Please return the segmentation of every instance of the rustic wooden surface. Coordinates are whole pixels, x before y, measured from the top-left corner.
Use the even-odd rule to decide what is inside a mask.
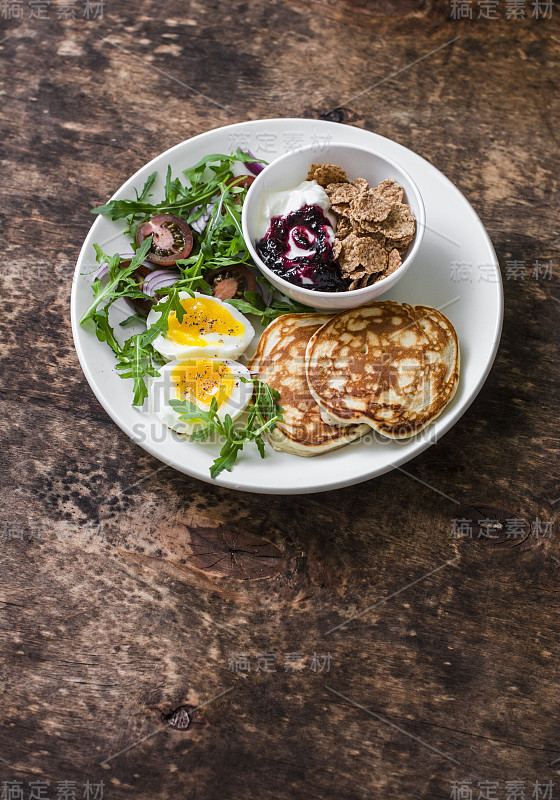
[[[554,329],[560,300],[558,247],[558,85],[560,54],[560,6],[549,19],[534,19],[529,1],[525,19],[506,19],[506,1],[499,0],[500,19],[469,19],[451,20],[449,4],[405,0],[368,3],[351,0],[204,2],[106,0],[103,19],[81,19],[58,20],[55,2],[45,18],[1,19],[2,119],[2,328],[3,404],[0,659],[0,797],[21,783],[22,796],[62,798],[62,781],[73,782],[79,798],[94,785],[104,798],[429,798],[507,797],[507,781],[524,780],[525,797],[560,797],[558,614],[560,553],[556,527],[558,431],[555,390],[559,371]],[[146,161],[184,138],[230,122],[278,116],[321,117],[374,130],[417,151],[446,173],[472,202],[494,240],[505,281],[505,320],[502,342],[492,373],[476,401],[449,434],[405,468],[353,488],[294,499],[236,493],[197,482],[162,466],[118,430],[95,400],[80,370],[70,333],[69,298],[73,265],[92,220],[89,211]],[[480,515],[480,504],[497,510],[481,515],[526,520],[526,539],[456,539],[451,536],[452,519]],[[189,729],[177,729],[162,717],[182,706],[195,711]],[[553,263],[551,278],[531,275],[536,260]],[[285,671],[287,653],[302,654],[301,670]],[[508,276],[508,261],[524,262],[524,278]],[[252,671],[234,671],[232,661],[247,655]],[[230,110],[206,100],[163,74],[168,73]],[[266,652],[277,657],[276,672],[264,671]]]

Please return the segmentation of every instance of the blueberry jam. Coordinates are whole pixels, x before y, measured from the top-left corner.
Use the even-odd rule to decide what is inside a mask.
[[[307,205],[284,216],[273,217],[265,236],[256,243],[256,249],[266,266],[282,278],[303,288],[326,292],[347,291],[349,281],[343,278],[338,265],[333,257],[333,249],[332,242],[334,238],[332,225],[318,205]]]

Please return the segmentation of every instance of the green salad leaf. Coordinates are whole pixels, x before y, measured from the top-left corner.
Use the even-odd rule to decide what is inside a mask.
[[[273,297],[269,305],[266,305],[261,295],[256,292],[245,292],[242,299],[231,299],[226,301],[245,314],[252,314],[259,317],[262,325],[265,327],[278,317],[290,313],[313,313],[315,309],[288,298],[276,299]],[[274,287],[271,287],[274,292]]]
[[[80,324],[84,324],[89,319],[93,318],[98,308],[102,304],[106,311],[112,303],[120,297],[145,297],[132,277],[132,273],[145,261],[152,242],[152,237],[148,237],[143,243],[128,266],[121,268],[121,257],[117,254],[109,258],[98,245],[94,245],[97,255],[98,262],[107,261],[109,268],[109,280],[105,283],[99,279],[94,280],[92,287],[94,297],[90,305],[80,319]]]
[[[119,354],[116,368],[121,378],[132,378],[134,382],[134,388],[133,405],[138,406],[142,405],[148,394],[145,379],[148,375],[153,376],[160,375],[155,365],[160,358],[153,347],[144,347],[142,341],[142,335],[135,335],[126,341]],[[159,364],[164,363],[160,359]]]
[[[168,166],[164,188],[164,200],[159,203],[149,202],[150,192],[157,178],[157,173],[152,173],[147,180],[140,194],[136,191],[136,200],[114,200],[92,209],[92,213],[108,216],[113,220],[127,218],[129,223],[128,231],[134,235],[137,227],[154,215],[164,213],[171,213],[191,222],[200,217],[207,203],[215,204],[216,196],[220,196],[227,181],[235,180],[233,172],[234,165],[253,162],[266,163],[249,155],[238,148],[236,152],[229,155],[217,154],[206,156],[193,166],[183,171],[186,181],[182,182],[179,178],[172,179],[171,166]],[[226,194],[233,196],[240,195],[241,202],[247,190],[232,183]]]
[[[255,442],[262,459],[265,455],[265,447],[262,435],[265,431],[272,431],[278,422],[282,420],[282,409],[278,402],[280,395],[276,390],[257,379],[240,378],[244,382],[254,384],[252,402],[245,423],[235,423],[229,415],[225,415],[223,422],[219,417],[216,397],[212,398],[208,412],[202,410],[188,400],[170,400],[170,405],[180,414],[180,418],[186,420],[201,420],[205,424],[193,432],[190,437],[194,441],[206,442],[214,433],[225,439],[220,452],[210,468],[210,474],[213,479],[224,470],[231,471],[239,453],[247,443]]]

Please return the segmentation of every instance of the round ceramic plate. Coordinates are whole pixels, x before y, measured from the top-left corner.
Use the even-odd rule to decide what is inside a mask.
[[[231,472],[223,472],[212,482],[208,470],[220,447],[183,440],[151,418],[148,425],[146,411],[132,407],[131,381],[120,379],[115,370],[112,351],[97,339],[90,325],[80,326],[77,322],[91,300],[92,272],[95,268],[94,242],[110,253],[130,251],[130,243],[122,233],[126,222],[97,217],[80,251],[73,282],[71,308],[74,340],[81,366],[96,397],[118,426],[139,445],[166,464],[196,478],[238,490],[264,493],[291,494],[323,491],[361,482],[382,474],[408,461],[436,442],[461,417],[480,390],[491,368],[499,343],[503,311],[503,290],[495,252],[481,221],[460,191],[430,163],[397,143],[370,132],[341,124],[303,119],[273,119],[241,123],[210,131],[178,144],[146,164],[119,189],[112,199],[134,198],[134,189],[140,190],[149,174],[156,169],[163,180],[169,163],[174,177],[209,153],[228,153],[239,147],[269,161],[305,145],[313,145],[319,161],[328,161],[329,144],[339,142],[369,147],[398,161],[413,176],[422,194],[426,209],[426,232],[412,269],[382,299],[432,306],[446,313],[457,331],[461,353],[461,373],[457,394],[436,421],[418,436],[407,440],[390,440],[372,435],[336,451],[309,459],[273,451],[269,446],[264,461],[254,445],[244,448]],[[114,323],[130,314],[123,301],[117,301],[112,310]],[[160,181],[154,189],[155,195],[163,189]],[[137,331],[127,328],[127,337]]]

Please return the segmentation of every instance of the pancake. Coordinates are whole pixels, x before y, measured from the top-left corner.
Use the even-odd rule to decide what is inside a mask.
[[[364,423],[385,436],[392,438],[405,438],[417,434],[439,415],[455,393],[459,377],[459,352],[457,335],[450,321],[434,308],[384,301],[343,312],[333,317],[313,334],[306,350],[307,377],[310,393],[320,407],[323,419],[332,424],[347,425]]]
[[[305,353],[310,338],[315,331],[331,319],[331,314],[285,314],[269,325],[261,336],[256,353],[249,365],[250,370],[258,372],[260,378],[280,393],[280,404],[283,409],[283,419],[272,432],[265,434],[274,449],[304,456],[318,455],[343,446],[367,432],[370,428],[366,425],[341,426],[328,424],[323,421],[319,408],[309,392],[306,378]]]

